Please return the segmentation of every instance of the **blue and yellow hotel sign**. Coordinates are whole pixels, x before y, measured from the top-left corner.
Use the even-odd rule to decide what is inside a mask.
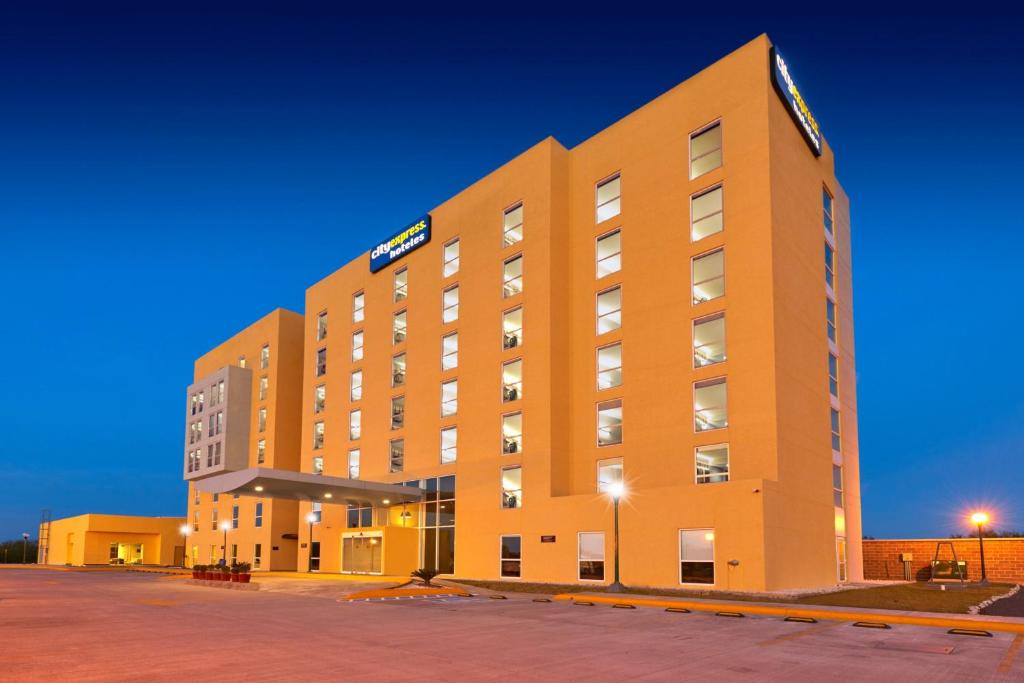
[[[822,136],[817,122],[808,107],[790,72],[787,64],[776,48],[772,47],[770,57],[771,65],[772,81],[776,89],[815,156],[820,156],[822,152]]]
[[[415,222],[404,228],[388,239],[375,246],[370,255],[370,272],[376,272],[386,267],[412,251],[424,245],[430,241],[431,233],[431,215],[426,214]]]

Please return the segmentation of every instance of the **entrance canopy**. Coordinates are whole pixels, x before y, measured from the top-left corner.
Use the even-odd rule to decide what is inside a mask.
[[[192,482],[199,491],[207,493],[232,494],[307,501],[314,501],[377,507],[406,503],[419,502],[424,493],[418,488],[399,485],[358,480],[307,473],[257,467],[215,475]]]

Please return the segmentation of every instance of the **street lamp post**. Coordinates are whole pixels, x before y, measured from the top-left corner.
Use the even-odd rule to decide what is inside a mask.
[[[31,535],[27,532],[23,532],[22,537],[23,535],[23,551],[22,564],[27,563],[27,541]]]
[[[230,527],[230,522],[225,521],[220,525],[224,533],[224,538],[222,550],[223,550],[222,557],[222,565],[226,566],[226,559],[227,537],[228,530]]]
[[[190,528],[188,524],[183,524],[179,529],[182,536],[183,542],[183,549],[182,568],[187,568],[187,538],[189,534]]]
[[[607,588],[608,592],[618,593],[624,591],[624,587],[620,580],[619,523],[619,506],[620,500],[625,491],[624,486],[621,481],[609,484],[608,491],[613,501],[614,515],[614,580]]]
[[[313,526],[316,520],[316,516],[314,512],[308,513],[306,518],[309,525],[309,543],[307,572],[312,573],[313,541]]]
[[[983,539],[983,525],[989,521],[989,516],[983,512],[976,512],[971,517],[971,521],[977,525],[981,566],[981,579],[978,585],[988,585],[987,575],[985,561]]]

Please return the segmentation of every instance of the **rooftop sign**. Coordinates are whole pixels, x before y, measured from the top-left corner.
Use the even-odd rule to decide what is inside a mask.
[[[373,248],[370,255],[370,271],[374,273],[386,267],[412,251],[424,245],[430,241],[431,233],[431,215],[426,214],[415,222],[409,225]]]
[[[776,48],[772,46],[770,55],[772,82],[815,156],[820,156],[822,152],[822,146],[821,133],[817,122],[808,107],[789,70],[786,62]]]

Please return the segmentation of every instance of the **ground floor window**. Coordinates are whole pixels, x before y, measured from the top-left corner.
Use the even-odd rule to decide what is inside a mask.
[[[363,535],[355,536],[345,536],[342,540],[342,572],[378,574],[382,573],[382,564],[383,540],[380,533],[368,536]]]
[[[501,537],[500,564],[501,577],[518,578],[521,576],[521,537],[517,535],[510,535]]]
[[[839,582],[843,582],[847,581],[847,554],[846,539],[843,537],[837,537],[836,541],[837,555],[837,573]]]
[[[238,557],[238,544],[231,544],[231,564],[237,563]]]
[[[443,574],[452,574],[455,570],[455,521],[456,517],[455,492],[455,475],[402,482],[402,485],[418,488],[424,491],[423,501],[420,505],[419,523],[421,531],[420,541],[422,564],[423,568],[434,569]]]
[[[209,545],[209,564],[215,564],[218,559],[217,554],[217,550],[216,545]]]
[[[714,529],[684,529],[679,531],[680,574],[680,583],[715,584],[714,568]]]
[[[254,547],[253,561],[252,566],[253,569],[260,569],[262,565],[262,545],[258,543]]]
[[[315,541],[310,543],[310,550],[309,567],[310,571],[319,571],[320,567],[320,541]]]
[[[579,580],[598,581],[604,581],[604,567],[605,547],[604,532],[581,532],[578,536],[578,576]]]

